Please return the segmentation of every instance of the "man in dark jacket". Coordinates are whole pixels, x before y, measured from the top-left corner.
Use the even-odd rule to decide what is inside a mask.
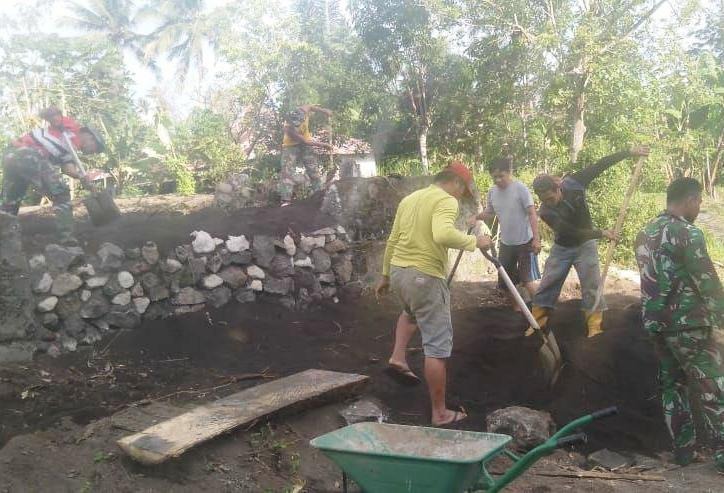
[[[541,219],[555,231],[555,241],[545,265],[542,280],[533,302],[533,315],[542,327],[546,325],[549,315],[555,304],[571,267],[575,268],[580,281],[582,296],[582,308],[585,312],[589,338],[602,333],[602,312],[605,308],[605,301],[601,300],[598,307],[593,311],[600,280],[599,259],[597,249],[597,240],[604,238],[610,240],[616,239],[613,231],[594,228],[585,195],[585,191],[589,184],[608,168],[624,159],[631,157],[647,156],[649,151],[647,147],[635,147],[628,151],[624,151],[605,157],[597,162],[561,180],[546,174],[540,175],[533,181],[533,188],[542,203],[539,212]]]

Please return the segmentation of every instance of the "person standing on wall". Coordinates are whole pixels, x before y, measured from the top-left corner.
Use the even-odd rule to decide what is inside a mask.
[[[314,147],[328,150],[332,150],[331,144],[321,142],[313,139],[309,126],[310,114],[315,112],[324,114],[328,117],[332,116],[332,111],[316,105],[303,105],[291,111],[286,117],[282,147],[282,157],[280,177],[278,189],[282,206],[288,205],[291,201],[294,190],[296,169],[300,164],[304,167],[306,175],[310,182],[312,193],[321,189],[322,181],[318,158],[314,151]]]
[[[453,343],[453,332],[450,307],[450,294],[446,280],[449,247],[473,252],[476,248],[490,248],[491,239],[484,235],[477,236],[465,234],[454,227],[459,208],[458,200],[467,195],[472,196],[474,192],[473,174],[463,163],[453,162],[434,177],[434,183],[403,198],[398,207],[386,247],[383,264],[382,277],[376,288],[378,298],[392,288],[403,309],[397,322],[393,352],[389,359],[389,371],[408,380],[420,381],[410,369],[406,359],[407,345],[419,326],[425,358],[424,372],[431,401],[431,422],[435,427],[458,422],[466,417],[465,412],[447,409],[446,401],[446,363],[451,354]]]
[[[659,360],[659,376],[665,420],[673,440],[675,461],[681,466],[693,462],[697,441],[695,420],[690,405],[691,389],[700,400],[704,427],[712,436],[715,447],[714,461],[718,470],[724,473],[724,347],[715,338],[714,333],[724,327],[724,290],[708,253],[702,231],[694,225],[702,200],[702,185],[693,178],[681,178],[672,182],[667,189],[667,209],[646,225],[638,235],[635,244],[635,252],[641,278],[642,315],[644,327],[651,337]]]

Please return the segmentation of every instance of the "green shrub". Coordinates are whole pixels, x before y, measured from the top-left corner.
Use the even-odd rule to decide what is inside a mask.
[[[165,162],[170,172],[175,179],[176,183],[176,193],[183,195],[193,195],[195,192],[195,180],[193,175],[187,167],[185,162],[180,158],[176,157],[168,157]]]

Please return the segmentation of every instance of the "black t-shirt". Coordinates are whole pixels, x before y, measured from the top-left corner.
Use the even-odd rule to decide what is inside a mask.
[[[603,158],[580,171],[564,178],[561,184],[562,200],[556,205],[552,207],[542,205],[539,211],[540,218],[555,231],[555,243],[567,247],[573,247],[578,246],[591,239],[598,239],[602,237],[602,231],[594,228],[585,195],[585,190],[590,183],[608,168],[620,161],[631,156],[627,150]]]

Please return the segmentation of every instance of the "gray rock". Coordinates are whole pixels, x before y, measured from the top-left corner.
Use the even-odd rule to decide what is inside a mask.
[[[77,340],[72,337],[66,336],[62,336],[61,339],[61,347],[65,350],[69,352],[75,352],[77,349]]]
[[[299,289],[305,289],[309,293],[317,293],[321,291],[321,286],[319,281],[315,275],[308,269],[301,269],[299,268],[295,270],[294,279],[295,286]]]
[[[634,462],[632,459],[616,452],[606,449],[602,449],[590,454],[587,458],[587,463],[590,468],[599,467],[609,470],[615,470],[632,466]]]
[[[130,248],[125,250],[125,254],[127,259],[134,260],[139,260],[141,257],[141,249],[136,247],[137,248]]]
[[[29,266],[31,270],[43,270],[46,266],[46,260],[44,255],[40,254],[36,254],[31,257],[28,261]]]
[[[141,318],[135,307],[131,304],[124,306],[113,306],[109,312],[104,318],[107,323],[111,326],[123,329],[131,329],[140,324]]]
[[[106,320],[102,319],[92,319],[88,321],[100,331],[105,332],[110,330],[110,326]]]
[[[46,313],[40,317],[40,321],[43,326],[52,331],[56,331],[60,329],[60,320],[56,313],[49,312],[51,313]]]
[[[170,297],[170,293],[169,289],[164,286],[154,286],[146,290],[148,295],[148,297],[151,301],[156,302],[166,299]]]
[[[122,249],[116,245],[108,242],[102,244],[97,253],[97,254],[100,259],[100,267],[105,270],[112,270],[121,268],[125,255]]]
[[[130,291],[124,291],[114,296],[111,302],[115,305],[122,305],[120,306],[128,305],[131,301],[131,295]]]
[[[219,275],[228,286],[235,289],[244,286],[247,280],[247,275],[241,267],[231,265],[225,268],[219,272]]]
[[[248,276],[254,279],[264,279],[266,276],[265,272],[259,267],[255,265],[251,265],[247,268],[246,272]]]
[[[76,275],[87,278],[88,277],[92,277],[96,275],[95,267],[92,264],[88,263],[77,267],[75,271]]]
[[[218,287],[222,285],[224,281],[221,277],[215,274],[211,274],[204,277],[201,284],[206,289],[213,289]]]
[[[318,278],[320,282],[320,283],[327,284],[335,284],[336,282],[336,278],[334,273],[332,272],[326,272],[318,274]]]
[[[99,276],[95,277],[92,277],[86,280],[86,286],[91,289],[105,286],[105,285],[108,281],[109,277],[107,276]]]
[[[383,410],[383,406],[375,400],[370,398],[365,398],[355,402],[341,410],[339,414],[346,422],[349,425],[362,422],[382,422],[386,420],[388,416],[387,412]]]
[[[0,363],[26,363],[32,361],[36,349],[36,345],[32,343],[22,342],[14,342],[16,343],[4,344],[0,344]]]
[[[99,318],[106,314],[110,309],[110,305],[104,296],[98,292],[91,294],[91,298],[82,305],[79,313],[82,318],[91,319]]]
[[[129,289],[133,286],[135,281],[133,276],[130,272],[122,271],[117,274],[119,285],[125,289]]]
[[[81,291],[80,296],[80,300],[83,302],[85,302],[89,300],[92,294],[93,293],[89,290],[85,289]]]
[[[60,348],[57,343],[55,344],[50,344],[45,353],[49,356],[53,358],[58,358],[62,353]]]
[[[181,289],[177,295],[173,299],[172,303],[175,305],[190,305],[203,304],[206,300],[205,294],[191,287],[186,287]]]
[[[134,298],[133,301],[134,305],[136,309],[139,314],[144,314],[148,308],[151,302],[150,298],[145,297],[141,297],[139,298]]]
[[[271,237],[263,235],[258,235],[253,237],[253,243],[252,250],[254,259],[259,266],[267,268],[270,266],[272,260],[276,253],[276,248],[274,244],[274,239]]]
[[[157,245],[151,241],[147,241],[141,250],[141,255],[145,261],[149,264],[153,265],[157,263],[159,259],[159,253]]]
[[[45,313],[50,312],[55,309],[58,303],[59,298],[55,296],[51,296],[44,299],[37,304],[37,310],[41,313]]]
[[[218,254],[221,259],[222,262],[222,266],[227,266],[231,264],[231,253],[225,248],[223,247],[218,250]]]
[[[120,284],[117,276],[111,276],[106,284],[103,286],[102,291],[105,295],[111,298],[125,290]]]
[[[75,315],[76,316],[69,317],[63,320],[63,329],[66,334],[71,336],[77,338],[83,333],[86,328],[88,324],[79,316]]]
[[[176,315],[182,315],[196,312],[204,310],[207,306],[204,304],[198,304],[196,305],[190,305],[180,306],[175,309],[173,313]]]
[[[150,272],[142,275],[140,280],[143,288],[147,291],[155,287],[161,286],[163,284],[159,276],[154,273]]]
[[[16,216],[0,212],[0,342],[23,338],[30,334],[36,324],[33,311],[35,307],[31,287],[30,272],[27,259],[24,253],[20,225]]]
[[[297,250],[294,240],[290,235],[286,235],[283,240],[283,246],[287,254],[288,255],[293,257],[296,254]]]
[[[146,262],[141,260],[142,261],[136,261],[126,264],[127,270],[134,275],[139,275],[143,274],[152,270],[152,266]]]
[[[94,326],[88,325],[85,330],[80,342],[85,345],[92,345],[101,340],[102,338],[98,330]]]
[[[131,291],[131,295],[134,297],[140,297],[144,296],[144,290],[142,285],[140,282],[136,282],[132,288]]]
[[[188,259],[193,257],[193,250],[191,245],[187,244],[185,245],[181,245],[176,247],[174,251],[176,256],[176,259],[182,263],[187,261]]]
[[[210,258],[208,259],[207,263],[207,267],[209,271],[213,273],[217,273],[220,269],[223,263],[221,256],[217,251],[216,253],[212,254]]]
[[[314,271],[319,273],[329,271],[331,267],[331,259],[328,253],[324,249],[320,248],[315,248],[311,253],[312,260],[314,265]]]
[[[208,303],[215,308],[218,308],[226,304],[230,301],[232,294],[231,290],[225,286],[220,286],[210,291],[207,295]]]
[[[338,283],[343,284],[350,282],[352,275],[353,271],[353,267],[350,255],[338,255],[332,259],[332,267],[337,279]]]
[[[35,336],[42,341],[47,342],[52,342],[56,340],[58,336],[55,332],[50,330],[45,327],[40,327],[36,332]]]
[[[53,280],[51,292],[54,296],[64,296],[80,288],[84,284],[81,278],[73,274],[65,273],[61,273]]]
[[[167,273],[175,273],[179,271],[183,268],[183,264],[177,260],[169,258],[161,262],[159,266],[162,272]]]
[[[235,299],[240,303],[247,303],[256,301],[256,294],[252,289],[248,288],[243,288],[235,291]]]
[[[326,227],[309,233],[313,236],[318,236],[333,235],[337,232],[334,228],[330,227]]]
[[[556,426],[550,414],[546,412],[519,406],[513,406],[494,411],[486,417],[486,428],[487,432],[506,434],[513,437],[513,447],[519,450],[528,450],[547,440],[555,431]]]
[[[197,279],[206,274],[207,262],[207,257],[201,257],[197,258],[195,257],[188,260],[189,270],[193,276]]]
[[[63,319],[78,315],[82,305],[80,298],[80,293],[75,292],[60,298],[60,299],[55,309],[56,312],[61,319]]]
[[[264,290],[269,293],[282,295],[286,295],[290,293],[294,288],[294,284],[292,279],[287,277],[285,278],[279,279],[271,277],[268,277],[264,284]]]
[[[48,293],[51,288],[53,283],[53,279],[51,275],[46,272],[41,275],[33,284],[33,292],[37,294],[41,294]]]
[[[247,250],[242,252],[232,253],[230,256],[230,263],[238,265],[247,265],[251,263],[253,257],[251,251]]]
[[[67,271],[69,267],[76,264],[81,261],[84,255],[83,249],[79,247],[65,247],[55,244],[50,244],[45,247],[44,253],[46,261],[49,267],[58,271]]]
[[[321,296],[325,299],[327,299],[335,297],[337,293],[337,291],[336,287],[332,286],[326,286],[322,288],[321,292]]]
[[[309,253],[316,248],[323,248],[325,245],[325,237],[311,237],[302,235],[300,242],[300,247],[304,252]]]
[[[347,244],[339,239],[334,240],[326,243],[324,248],[328,253],[332,254],[341,252],[347,249]]]
[[[290,276],[294,275],[294,267],[292,258],[284,254],[276,254],[272,259],[270,263],[269,269],[272,275],[279,278]]]

